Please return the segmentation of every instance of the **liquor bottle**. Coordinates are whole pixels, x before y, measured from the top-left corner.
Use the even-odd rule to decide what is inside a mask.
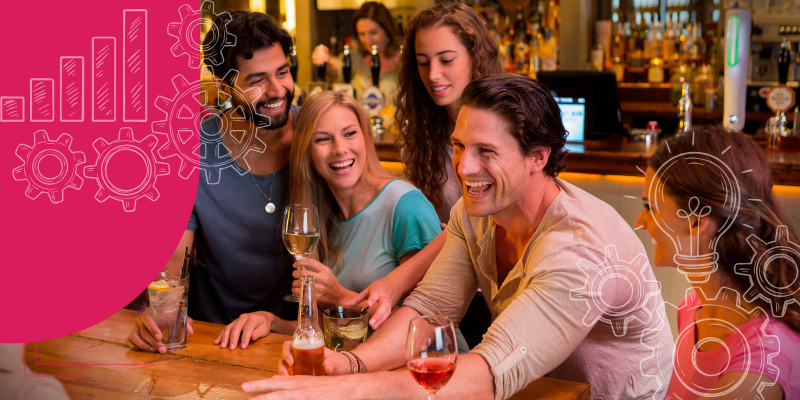
[[[397,42],[398,46],[403,44],[404,40],[405,31],[404,30],[403,21],[403,17],[404,16],[400,15],[397,17],[396,26],[396,32]]]
[[[298,314],[298,326],[293,334],[292,347],[294,362],[292,375],[303,375],[320,376],[325,375],[323,366],[324,354],[324,337],[323,332],[319,327],[314,284],[315,277],[307,275],[301,278],[301,290]]]
[[[529,46],[529,63],[528,76],[535,79],[541,68],[541,56],[540,52],[541,36],[538,22],[533,22],[531,30],[531,38]]]
[[[386,103],[386,99],[379,87],[380,75],[380,59],[377,50],[377,46],[373,44],[372,49],[370,67],[373,85],[363,91],[361,98],[362,107],[369,118],[372,129],[373,137],[379,140],[382,138],[384,131],[382,118],[380,116]]]
[[[660,57],[661,49],[658,47],[654,47],[655,55],[650,61],[650,65],[648,71],[648,83],[655,84],[659,84],[663,83],[664,79],[664,61]]]
[[[692,128],[692,116],[693,106],[690,94],[690,83],[683,83],[682,87],[681,98],[678,104],[678,115],[679,123],[676,134],[683,134]]]
[[[620,59],[624,59],[625,53],[626,39],[624,35],[624,31],[623,24],[618,22],[615,27],[615,32],[611,49],[611,53],[612,61],[615,57],[619,57]]]
[[[674,55],[675,51],[675,37],[674,24],[670,21],[668,12],[665,19],[665,31],[663,35],[662,48],[662,56],[664,60],[668,61],[672,59]]]
[[[693,101],[693,105],[698,106],[705,106],[706,92],[709,89],[713,89],[713,79],[711,69],[708,65],[705,64],[701,66],[698,74],[694,77],[693,84],[694,88]]]
[[[515,41],[521,41],[521,39],[525,33],[526,27],[524,20],[524,13],[523,8],[520,4],[517,9],[513,32],[514,32],[514,37]]]
[[[648,34],[647,44],[649,48],[649,55],[648,55],[650,59],[656,57],[658,50],[658,55],[663,54],[663,33],[660,25],[658,21],[655,21],[652,26]]]
[[[549,27],[544,27],[544,33],[542,39],[542,43],[540,43],[540,53],[542,60],[542,70],[547,71],[553,71],[557,70],[556,54],[556,50],[551,36],[551,31]]]

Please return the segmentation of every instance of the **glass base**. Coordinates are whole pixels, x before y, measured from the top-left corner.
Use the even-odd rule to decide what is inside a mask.
[[[296,294],[289,294],[291,295],[287,295],[283,298],[285,301],[294,302],[300,302],[300,296]]]
[[[181,344],[177,344],[169,345],[165,345],[167,353],[168,352],[170,352],[179,350],[183,349],[187,347],[187,344],[185,343]]]

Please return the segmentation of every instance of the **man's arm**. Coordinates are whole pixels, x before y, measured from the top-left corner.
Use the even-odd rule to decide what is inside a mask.
[[[366,300],[366,306],[373,308],[373,316],[369,321],[373,329],[378,329],[390,315],[393,308],[400,299],[408,295],[422,279],[445,244],[447,232],[442,231],[423,249],[406,253],[400,261],[400,265],[383,278],[374,282],[359,294],[347,301],[344,305],[358,305]],[[373,306],[377,305],[377,309]]]
[[[242,385],[243,391],[248,393],[263,392],[271,392],[254,398],[262,400],[293,399],[317,399],[321,398],[349,400],[370,399],[391,399],[404,400],[418,398],[425,399],[426,393],[407,371],[388,371],[376,373],[318,377],[304,376],[277,376],[259,381],[247,382]],[[479,400],[494,398],[494,382],[492,374],[487,363],[481,356],[474,354],[468,354],[458,357],[457,366],[453,376],[437,395],[437,399],[450,400],[474,399]],[[394,314],[387,323],[394,319]]]

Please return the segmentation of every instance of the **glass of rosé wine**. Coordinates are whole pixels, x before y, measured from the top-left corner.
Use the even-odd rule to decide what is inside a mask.
[[[451,320],[444,316],[421,316],[413,319],[410,323],[407,341],[407,365],[413,377],[428,393],[428,400],[435,399],[436,394],[451,378],[455,369],[458,352],[455,331]]]

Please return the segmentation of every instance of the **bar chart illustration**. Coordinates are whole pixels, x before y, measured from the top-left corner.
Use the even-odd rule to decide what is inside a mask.
[[[59,73],[57,77],[35,77],[30,80],[29,99],[22,96],[0,96],[0,122],[26,122],[26,102],[30,110],[27,120],[31,122],[86,122],[87,100],[92,122],[118,122],[117,96],[121,92],[123,96],[123,122],[147,122],[148,91],[147,84],[148,71],[147,20],[147,9],[127,9],[123,12],[122,41],[122,54],[118,50],[118,38],[111,36],[91,37],[91,55],[87,57],[80,55],[65,55],[58,58]],[[122,88],[118,87],[117,66],[122,64]]]
[[[80,56],[61,57],[60,80],[60,117],[62,122],[83,122],[84,118],[84,58]]]
[[[30,120],[33,122],[53,122],[55,117],[54,106],[54,80],[47,78],[34,78],[30,80]]]
[[[116,118],[116,37],[93,37],[92,43],[92,122],[114,122]]]
[[[24,97],[12,96],[2,96],[0,99],[0,122],[24,122]]]
[[[123,122],[147,122],[147,10],[123,10]]]

